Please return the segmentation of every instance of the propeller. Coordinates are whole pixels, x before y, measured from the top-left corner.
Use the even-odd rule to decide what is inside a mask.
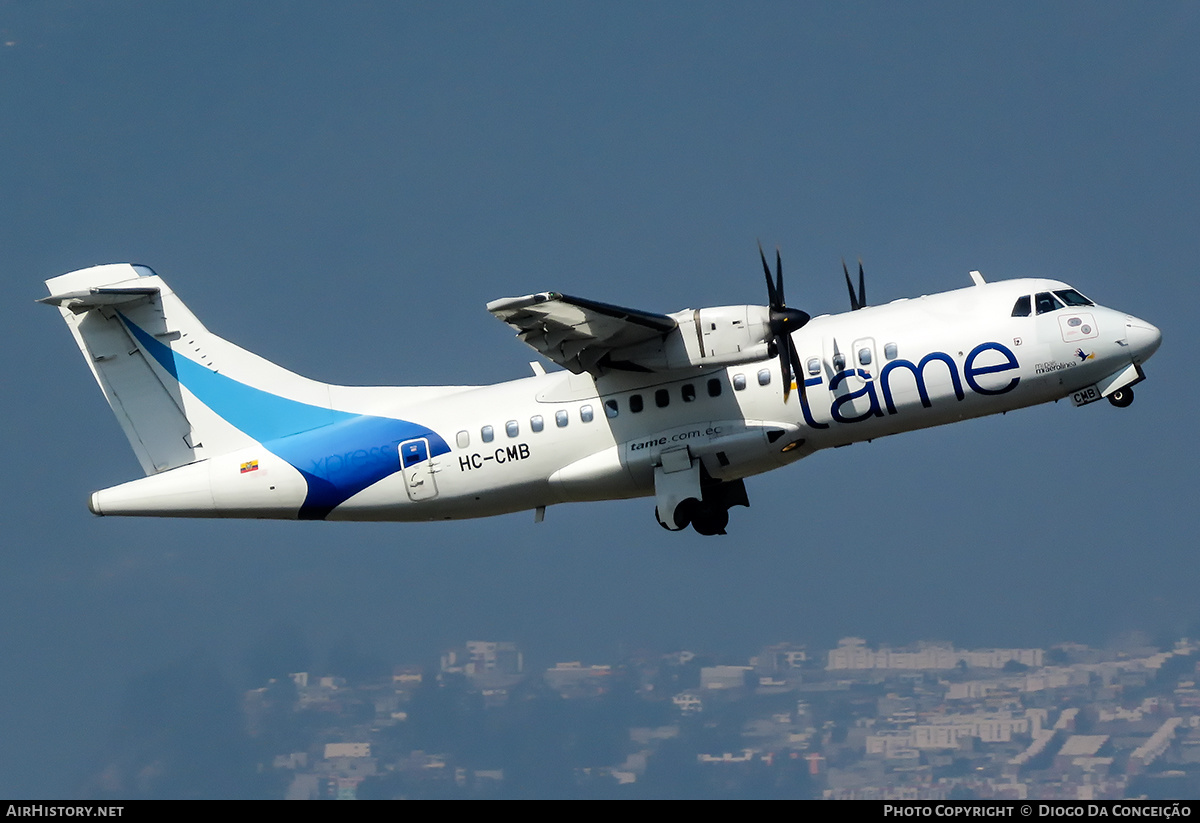
[[[845,279],[849,294],[852,310],[856,311],[866,306],[864,273],[861,259],[860,257],[858,271],[859,277],[858,294],[856,296],[844,258],[842,260]]]
[[[767,284],[769,300],[769,328],[771,337],[770,342],[777,352],[779,357],[784,386],[784,399],[786,403],[790,393],[794,374],[798,372],[799,358],[790,334],[802,327],[810,320],[810,315],[801,310],[787,308],[785,303],[780,252],[777,247],[776,260],[776,270],[774,282],[760,241],[759,249]],[[804,384],[802,379],[798,382],[800,393],[804,396]]]

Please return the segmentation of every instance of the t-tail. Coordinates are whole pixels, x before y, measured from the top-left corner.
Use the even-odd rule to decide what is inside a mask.
[[[387,415],[441,389],[388,389],[345,387],[318,382],[290,372],[209,332],[155,272],[146,266],[118,263],[78,270],[46,281],[51,295],[38,302],[57,305],[135,453],[147,477],[94,493],[88,505],[95,514],[265,517],[319,519],[363,489],[400,470],[398,445],[416,437],[427,440],[431,454],[449,451],[444,441],[428,428]],[[332,461],[330,457],[360,450],[363,443],[374,444],[366,460]]]

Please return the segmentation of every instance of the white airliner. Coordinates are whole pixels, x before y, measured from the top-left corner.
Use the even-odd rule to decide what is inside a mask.
[[[352,387],[320,383],[287,371],[209,332],[151,268],[123,263],[86,268],[47,280],[51,296],[39,301],[58,306],[147,476],[91,494],[88,508],[97,515],[416,521],[471,518],[531,509],[539,521],[550,504],[653,496],[659,523],[671,531],[691,526],[702,535],[724,534],[730,506],[749,504],[743,478],[792,463],[818,450],[1066,398],[1081,406],[1103,398],[1124,407],[1162,337],[1156,326],[1093,302],[1065,283],[1042,278],[986,283],[977,271],[969,288],[867,307],[861,265],[857,293],[845,272],[852,312],[814,317],[785,305],[778,252],[774,279],[763,256],[770,304],[688,309],[664,316],[548,292],[493,301],[486,308],[518,331],[518,338],[564,369],[549,373],[533,362],[533,376],[488,386]]]

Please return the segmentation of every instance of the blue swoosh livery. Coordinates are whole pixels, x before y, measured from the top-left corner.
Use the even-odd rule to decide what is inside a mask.
[[[182,356],[118,313],[129,332],[162,368],[223,419],[296,468],[306,480],[308,492],[297,516],[301,519],[324,519],[334,508],[361,491],[400,470],[399,444],[415,438],[428,439],[431,458],[451,451],[446,441],[433,431],[410,421],[334,410],[291,400],[231,379]]]

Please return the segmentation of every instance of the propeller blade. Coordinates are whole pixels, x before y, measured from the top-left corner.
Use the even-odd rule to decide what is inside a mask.
[[[761,245],[761,240],[758,245],[767,284],[769,300],[769,305],[773,308],[777,306],[779,302],[777,298],[774,284],[771,276],[771,272]]]
[[[844,258],[843,257],[842,262],[845,279],[849,295],[852,311],[858,310],[862,307],[855,293]],[[860,278],[862,269],[860,263]],[[862,288],[860,284],[860,290]]]
[[[776,247],[776,266],[774,280],[760,240],[758,246],[768,290],[769,302],[769,356],[778,356],[784,385],[784,402],[789,399],[792,388],[793,378],[799,374],[799,357],[791,335],[811,320],[810,314],[798,309],[787,308],[785,301],[780,248]],[[807,400],[802,378],[796,385],[802,397]]]
[[[791,356],[791,352],[794,351],[794,347],[791,343],[790,335],[782,335],[786,337],[786,344],[780,344],[784,342],[777,339],[776,344],[778,351],[783,382],[784,396],[784,402],[786,403],[790,395],[792,379]]]
[[[803,371],[800,366],[800,359],[790,334],[787,341],[789,353],[793,366],[793,374],[802,403],[807,404],[807,400],[805,384],[805,376]],[[788,388],[790,388],[791,380],[788,380]],[[787,399],[785,390],[785,403]]]
[[[792,356],[796,365],[796,377],[798,388],[801,397],[801,401],[804,405],[808,404],[806,387],[807,371],[801,368],[799,356],[795,349],[794,343],[789,342],[792,347]]]
[[[858,292],[856,294],[849,275],[848,268],[843,257],[842,262],[845,280],[849,294],[852,311],[856,311],[867,306],[865,294],[865,279],[863,266],[861,258],[859,259],[858,274]]]
[[[860,308],[865,307],[867,303],[865,295],[865,284],[862,260],[859,257],[859,293],[858,300]]]
[[[776,274],[777,281],[776,290],[776,295],[779,308],[783,308],[786,304],[784,292],[782,273],[781,257],[779,248],[777,245],[776,254],[777,259]]]

